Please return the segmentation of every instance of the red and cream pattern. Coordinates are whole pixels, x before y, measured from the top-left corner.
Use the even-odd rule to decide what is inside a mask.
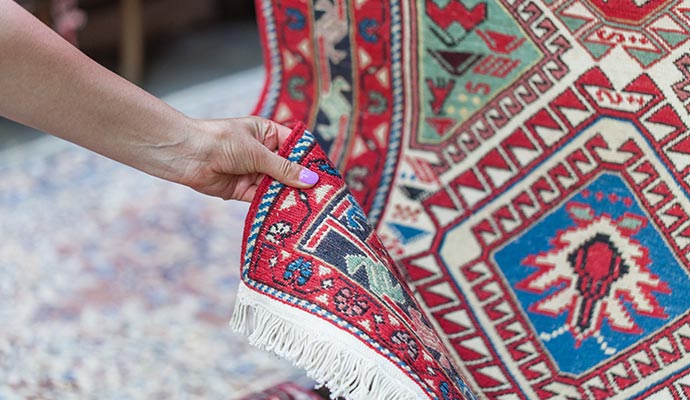
[[[633,61],[646,68],[661,60],[682,46],[690,37],[690,2],[684,1],[654,0],[578,0],[574,1],[553,1],[551,7],[555,14],[595,60],[599,60],[613,52],[622,50],[628,56],[628,62]]]
[[[690,134],[687,129],[690,100],[690,2],[684,0],[614,1],[432,0],[375,2],[371,0],[258,0],[269,76],[259,111],[270,119],[306,121],[336,164],[388,250],[397,263],[459,369],[479,397],[494,399],[572,398],[576,399],[641,398],[685,398],[690,366],[690,279]]]
[[[282,146],[278,154],[321,174],[319,181],[310,191],[287,187],[268,177],[263,179],[249,211],[244,234],[242,280],[232,324],[234,329],[249,335],[250,342],[290,360],[307,371],[317,382],[328,387],[334,397],[342,396],[352,400],[385,399],[471,399],[475,398],[449,359],[443,344],[424,316],[404,280],[340,175],[310,133],[300,123]]]

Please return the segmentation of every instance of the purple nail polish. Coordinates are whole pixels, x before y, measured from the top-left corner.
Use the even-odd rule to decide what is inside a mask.
[[[300,173],[299,177],[300,181],[306,184],[312,185],[318,182],[319,178],[318,174],[308,169],[304,168],[303,168]]]

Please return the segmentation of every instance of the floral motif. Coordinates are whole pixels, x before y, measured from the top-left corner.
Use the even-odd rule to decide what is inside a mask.
[[[331,288],[333,285],[334,284],[333,279],[329,278],[328,279],[324,279],[321,283],[322,288],[327,289]]]
[[[410,359],[415,360],[419,353],[419,346],[415,340],[408,333],[404,331],[396,330],[398,331],[394,331],[391,337],[391,341],[406,352]]]
[[[304,286],[310,279],[313,273],[312,265],[311,261],[306,261],[303,257],[299,257],[299,258],[295,260],[288,264],[285,271],[283,275],[283,279],[295,282],[299,286]]]
[[[339,290],[334,297],[334,302],[337,310],[349,316],[360,316],[365,314],[369,310],[370,306],[369,302],[362,296],[354,293],[350,288],[344,287]]]
[[[281,244],[285,238],[291,231],[292,225],[288,222],[281,222],[283,221],[275,223],[268,228],[268,232],[265,237],[269,241],[275,244]]]

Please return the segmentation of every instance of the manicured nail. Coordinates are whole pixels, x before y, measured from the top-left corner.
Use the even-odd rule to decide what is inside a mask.
[[[319,179],[319,175],[316,173],[308,169],[304,168],[303,168],[300,173],[299,177],[300,181],[306,184],[311,185],[317,183]]]

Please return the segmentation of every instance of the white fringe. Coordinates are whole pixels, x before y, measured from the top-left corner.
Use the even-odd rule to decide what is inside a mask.
[[[304,369],[311,378],[318,382],[318,387],[325,386],[330,390],[332,398],[342,397],[348,400],[412,400],[429,398],[419,386],[405,375],[393,364],[345,332],[318,318],[299,309],[271,299],[258,293],[241,283],[233,316],[230,324],[233,330],[247,336],[252,345],[275,354],[290,361],[298,367]],[[342,333],[351,337],[343,337]]]

